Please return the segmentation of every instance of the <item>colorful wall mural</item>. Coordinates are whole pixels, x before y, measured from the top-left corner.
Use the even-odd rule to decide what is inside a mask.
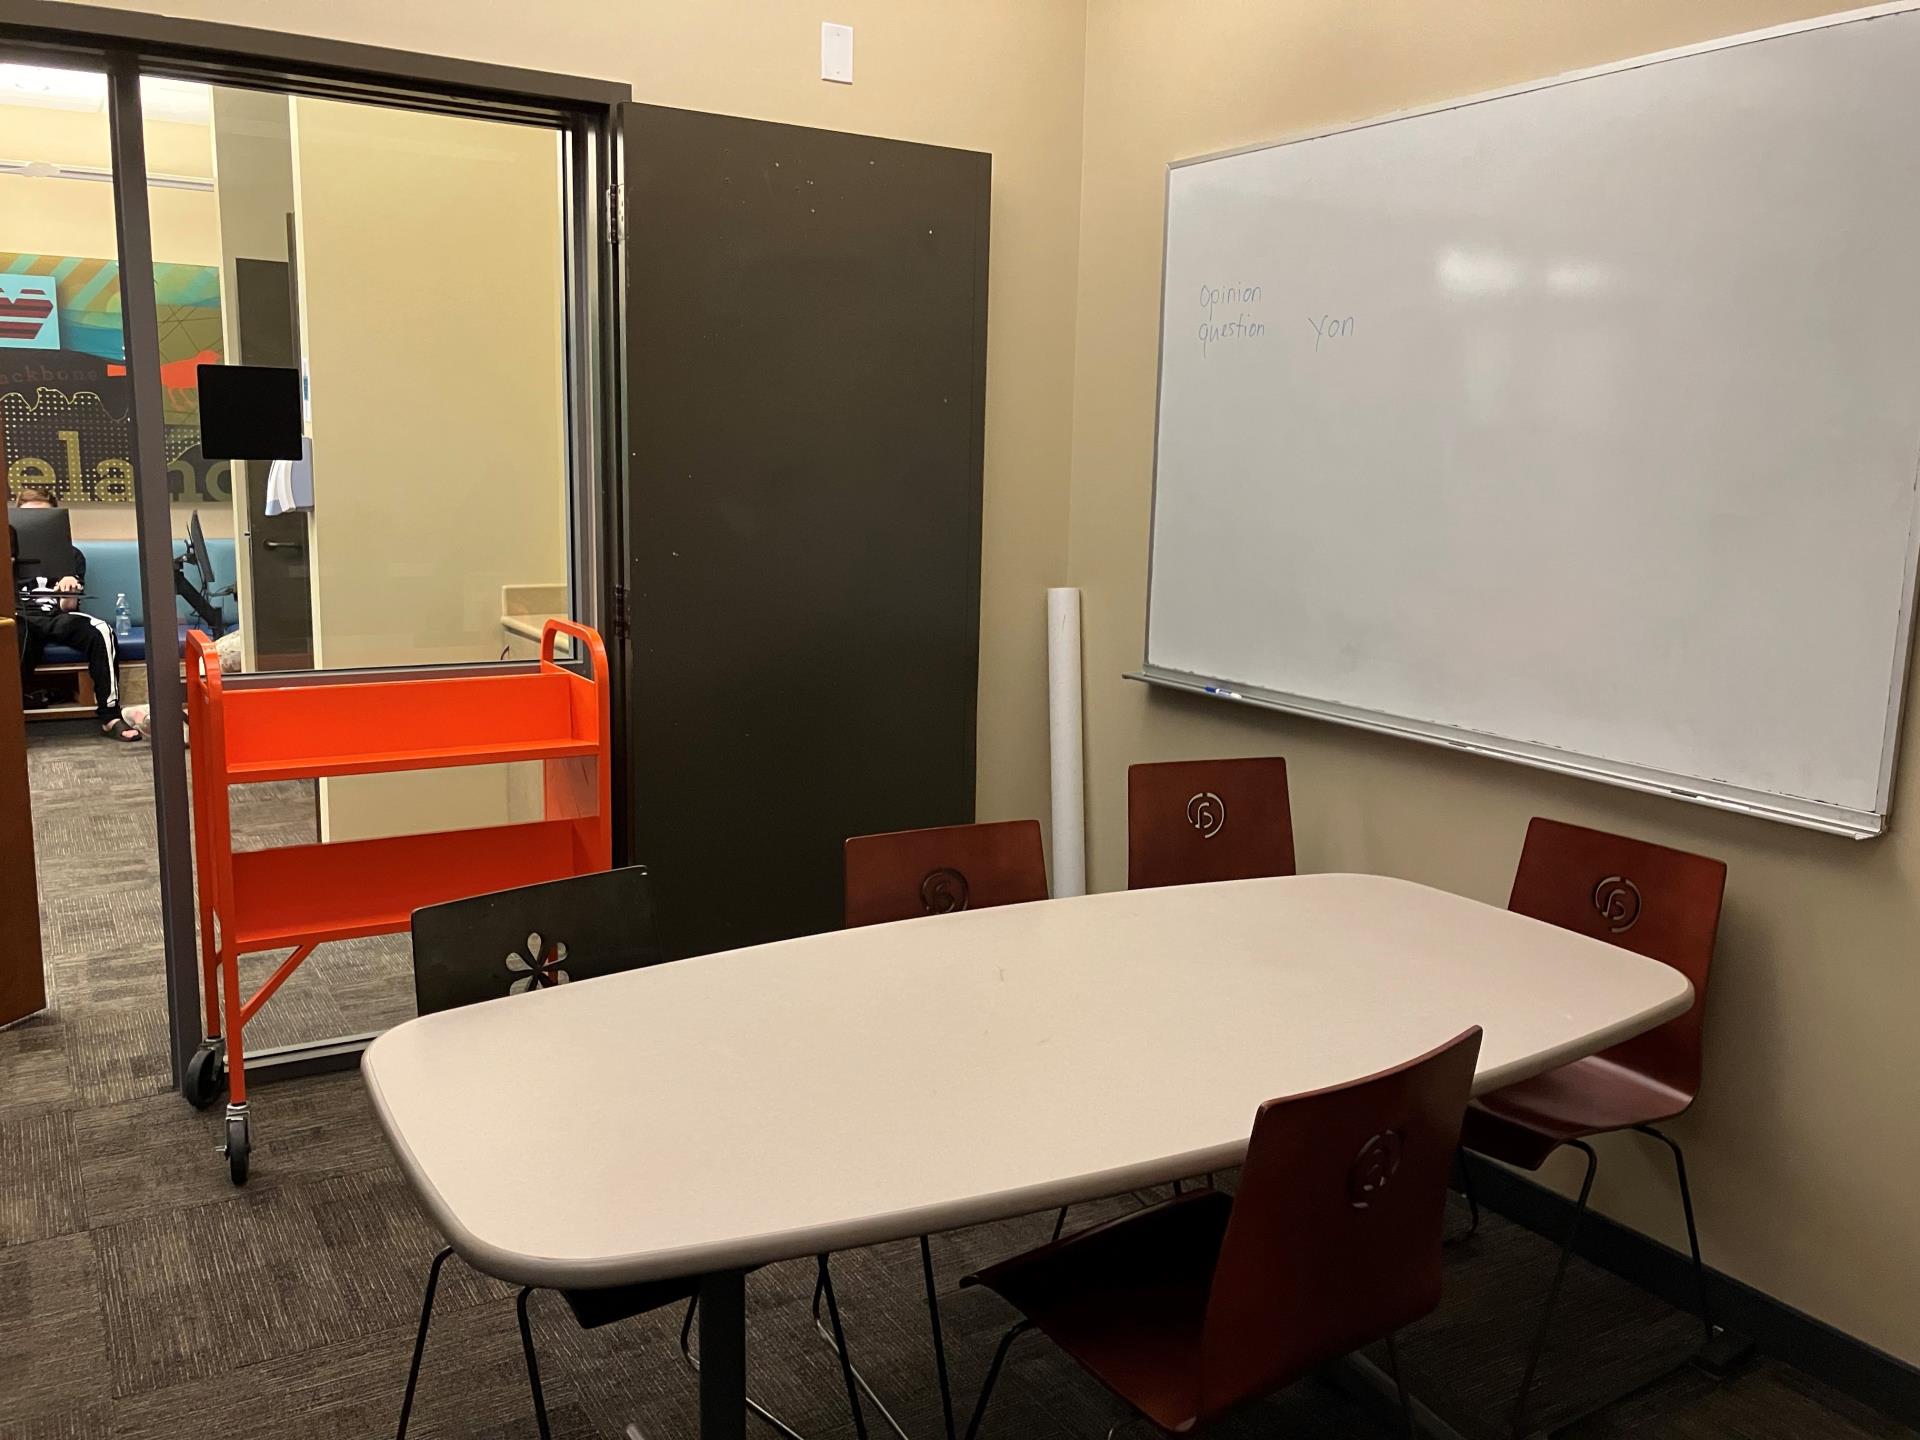
[[[130,503],[133,497],[128,384],[122,331],[119,274],[117,261],[0,251],[0,472],[6,475],[9,497],[28,484],[52,489],[63,504]],[[224,461],[208,461],[201,452],[196,367],[223,359],[219,271],[210,265],[155,264],[166,453],[171,495],[177,503],[227,502],[231,494],[230,465]]]

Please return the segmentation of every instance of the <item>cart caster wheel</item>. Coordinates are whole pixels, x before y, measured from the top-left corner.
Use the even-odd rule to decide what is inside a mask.
[[[248,1180],[250,1149],[250,1128],[247,1116],[231,1116],[227,1117],[225,1153],[228,1161],[231,1181],[235,1186],[244,1186]]]
[[[194,1108],[203,1110],[213,1103],[220,1093],[224,1079],[218,1047],[212,1044],[203,1044],[193,1055],[186,1069],[183,1091],[185,1097]]]

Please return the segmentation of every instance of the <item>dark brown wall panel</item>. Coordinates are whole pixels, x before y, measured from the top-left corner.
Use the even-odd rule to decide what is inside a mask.
[[[632,107],[627,130],[631,490],[628,509],[635,860],[652,868],[668,944],[685,955],[838,926],[841,842],[851,834],[969,821],[973,815],[990,157],[977,153],[654,107]]]

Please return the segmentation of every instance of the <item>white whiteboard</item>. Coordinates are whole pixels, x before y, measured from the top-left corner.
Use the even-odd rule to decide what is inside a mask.
[[[1770,31],[1298,140],[1171,167],[1145,679],[1247,699],[1851,834],[1883,829],[1910,630],[1920,438],[1920,11],[1903,5]]]

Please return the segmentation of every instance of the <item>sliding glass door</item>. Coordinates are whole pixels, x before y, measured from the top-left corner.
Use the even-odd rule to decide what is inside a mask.
[[[608,189],[611,93],[582,97],[564,83],[425,60],[410,82],[408,57],[366,51],[358,69],[322,43],[267,36],[244,51],[211,44],[240,33],[134,16],[125,35],[78,37],[0,22],[0,103],[11,82],[90,114],[103,132],[98,158],[0,153],[0,184],[42,187],[8,209],[0,242],[0,303],[45,297],[65,346],[92,368],[52,400],[44,389],[5,432],[10,503],[24,487],[49,488],[79,535],[112,538],[127,599],[120,630],[125,697],[151,705],[143,724],[158,823],[141,834],[115,828],[91,862],[155,876],[166,952],[127,958],[128,978],[87,1017],[103,1045],[129,1044],[175,1081],[204,1032],[180,650],[188,628],[211,637],[229,690],[532,665],[546,617],[604,623],[604,474],[618,469]],[[275,781],[233,791],[234,848],[297,845],[501,825],[538,813],[539,769],[506,765]],[[329,1063],[414,1010],[406,936],[384,934],[322,945],[248,1022],[248,1071]],[[295,448],[274,460],[234,446],[231,390],[204,381],[209,367],[278,373],[299,397]],[[57,222],[86,196],[107,219],[85,237]],[[248,957],[241,989],[255,991],[288,953]]]
[[[209,248],[156,267],[168,462],[179,542],[192,541],[190,580],[217,605],[220,665],[227,684],[307,684],[312,672],[367,672],[524,662],[536,657],[546,617],[579,618],[570,553],[574,449],[569,443],[567,133],[564,127],[229,85],[193,85],[213,181],[204,199]],[[537,820],[545,797],[538,763],[280,780],[234,794],[235,847],[308,845]],[[414,1013],[407,935],[387,934],[323,944],[275,994],[248,1029],[249,1054],[378,1032]],[[248,459],[202,443],[201,412],[221,402],[196,388],[200,365],[282,368],[298,376],[299,459]],[[275,973],[285,951],[244,957],[241,992],[252,995]],[[173,121],[148,114],[149,154],[156,153]]]

